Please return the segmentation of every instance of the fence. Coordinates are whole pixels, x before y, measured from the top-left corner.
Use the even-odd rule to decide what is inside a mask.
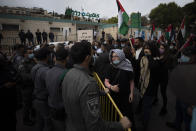
[[[107,96],[102,96],[100,97],[101,107],[102,118],[105,120],[110,121],[119,121],[119,118],[120,120],[123,116],[119,109],[112,98],[108,92]],[[96,74],[98,73],[94,73],[94,76],[100,89],[103,90],[105,89],[105,87],[102,82],[98,75]],[[130,127],[128,130],[127,128],[127,131],[131,131]]]
[[[5,51],[9,54],[12,54],[14,50],[14,45],[19,44],[20,44],[20,38],[15,36],[16,37],[12,36],[14,37],[7,37],[3,36],[5,37],[1,40],[1,45],[4,50],[7,50]],[[55,34],[54,39],[55,42],[60,41],[68,40],[69,39],[64,37],[66,36],[60,35],[56,35]],[[76,34],[70,34],[68,37],[74,40],[75,38],[76,40]],[[34,37],[34,41],[33,39],[35,45],[37,45],[37,41],[36,37]],[[28,41],[26,38],[26,43],[27,45]],[[49,43],[49,39],[48,37],[48,41]]]

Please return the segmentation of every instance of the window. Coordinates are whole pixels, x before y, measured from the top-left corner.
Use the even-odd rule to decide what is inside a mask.
[[[19,25],[9,24],[2,24],[2,27],[3,31],[19,31]]]
[[[6,11],[9,13],[13,13],[13,11],[11,10]]]
[[[16,11],[16,14],[20,14],[20,12],[18,11]]]
[[[50,27],[50,31],[53,32],[61,32],[61,28],[57,27]]]

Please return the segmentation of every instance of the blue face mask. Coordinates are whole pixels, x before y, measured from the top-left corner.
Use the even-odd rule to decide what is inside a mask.
[[[95,47],[96,50],[97,48],[97,46],[93,46]]]
[[[28,57],[29,59],[33,59],[34,58],[34,54],[29,54]]]
[[[121,44],[121,47],[125,47],[125,44]]]
[[[120,62],[120,60],[114,60],[113,63],[114,65],[118,65]]]
[[[119,46],[116,44],[114,44],[115,49],[117,47]]]
[[[190,61],[190,58],[184,55],[182,55],[180,59],[181,62],[186,63]]]

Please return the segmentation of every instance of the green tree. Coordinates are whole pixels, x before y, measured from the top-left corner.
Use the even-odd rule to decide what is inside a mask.
[[[149,21],[147,17],[146,16],[142,16],[141,19],[141,25],[144,26],[148,25],[149,23]]]
[[[67,9],[66,7],[65,14],[65,18],[67,19],[71,19],[72,14],[73,10],[72,9],[68,7]]]
[[[118,18],[116,17],[112,17],[108,19],[103,19],[102,18],[101,23],[112,24],[117,24],[118,22]]]
[[[194,0],[194,2],[187,4],[182,8],[184,13],[185,19],[186,30],[189,32],[190,32],[192,24],[193,26],[194,24],[194,23],[196,20],[196,3]]]
[[[151,10],[149,17],[150,18],[150,22],[154,24],[156,27],[160,27],[160,28],[164,29],[170,24],[172,24],[174,27],[179,26],[183,18],[183,13],[182,8],[178,6],[175,2],[170,2],[172,3],[165,4],[161,4],[157,7]]]
[[[109,24],[114,24],[118,23],[118,18],[116,17],[111,17],[113,18],[110,18],[105,22]]]

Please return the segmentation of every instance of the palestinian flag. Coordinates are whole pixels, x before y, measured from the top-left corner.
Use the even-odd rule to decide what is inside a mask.
[[[179,31],[177,35],[178,43],[178,48],[182,47],[183,43],[184,45],[185,39],[185,18],[184,18],[181,24]]]
[[[185,18],[184,18],[181,24],[180,31],[181,35],[182,33],[183,38],[185,38]]]
[[[171,24],[167,27],[166,32],[166,39],[169,40],[171,35],[172,29],[172,25]]]
[[[185,43],[185,44],[181,46],[180,51],[181,51],[186,48],[190,46],[191,44],[191,40],[192,42],[193,37],[196,37],[192,34],[191,33],[188,39]]]
[[[175,31],[171,23],[166,30],[166,39],[170,42],[175,40]]]
[[[123,35],[125,36],[128,32],[129,28],[128,26],[129,16],[127,14],[119,1],[120,0],[116,0],[118,8],[118,32]]]
[[[154,24],[152,24],[151,31],[151,40],[153,40],[153,39],[155,28]]]

